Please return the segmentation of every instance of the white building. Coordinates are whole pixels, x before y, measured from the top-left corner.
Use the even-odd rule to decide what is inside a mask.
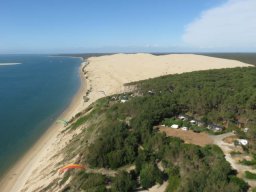
[[[196,121],[195,120],[191,120],[190,123],[192,124],[196,124]]]
[[[249,128],[244,128],[243,130],[246,134],[248,132]]]
[[[171,128],[176,129],[180,128],[179,127],[179,125],[175,124],[174,123],[171,127]]]
[[[186,131],[188,131],[188,127],[182,127],[181,130]]]
[[[238,143],[241,145],[245,146],[248,145],[248,140],[244,139],[238,139]]]
[[[123,99],[122,98],[121,103],[124,103],[128,101],[124,99]]]
[[[185,115],[179,115],[178,118],[179,119],[183,121],[190,119],[189,118],[189,116]]]

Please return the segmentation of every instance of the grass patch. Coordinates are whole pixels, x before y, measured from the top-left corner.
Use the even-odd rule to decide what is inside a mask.
[[[240,161],[241,164],[249,166],[253,166],[256,165],[256,160],[254,159],[250,161],[248,160],[243,159],[245,160]]]
[[[60,180],[60,185],[62,185],[68,180],[70,176],[70,172],[68,171],[66,172],[65,172],[63,177],[61,181]]]
[[[166,189],[166,192],[171,192],[175,191],[178,187],[180,183],[180,178],[177,176],[171,176],[168,181],[168,185]]]
[[[86,116],[81,117],[76,121],[74,122],[70,128],[71,129],[75,129],[79,127],[85,123],[89,118],[89,115],[84,115]]]
[[[256,174],[249,171],[245,171],[245,176],[247,179],[256,180]]]

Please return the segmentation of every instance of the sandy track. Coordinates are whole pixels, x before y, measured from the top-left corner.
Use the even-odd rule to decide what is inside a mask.
[[[256,181],[254,180],[245,179],[244,177],[244,173],[245,171],[249,171],[255,173],[256,173],[256,170],[251,167],[252,166],[247,166],[242,164],[234,158],[232,157],[230,153],[236,149],[236,148],[233,143],[228,143],[224,142],[224,139],[231,136],[235,136],[235,134],[231,132],[229,133],[227,133],[215,136],[211,136],[214,142],[214,144],[218,145],[222,150],[225,155],[225,158],[230,164],[233,169],[237,170],[238,174],[239,177],[244,179],[251,187],[256,187]]]

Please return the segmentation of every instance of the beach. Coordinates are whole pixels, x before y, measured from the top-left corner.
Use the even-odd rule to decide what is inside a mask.
[[[40,160],[44,159],[48,154],[53,152],[50,149],[56,141],[58,135],[61,131],[63,129],[63,125],[54,123],[47,130],[29,151],[9,170],[3,178],[0,183],[0,191],[16,191],[20,191],[30,176],[33,170],[37,168],[39,165]],[[81,63],[80,71],[81,85],[78,91],[72,100],[72,101],[66,110],[62,113],[58,119],[68,119],[76,114],[83,109],[83,100],[82,98],[86,90],[86,86],[84,77],[82,72],[82,68],[85,64],[85,62]]]
[[[73,99],[69,107],[63,113],[60,117],[69,120],[79,112],[83,110],[93,102],[106,95],[110,95],[120,93],[126,91],[124,84],[131,82],[152,78],[169,74],[177,74],[194,71],[213,69],[240,67],[247,67],[251,65],[237,61],[190,54],[175,54],[156,56],[149,54],[116,54],[105,56],[87,58],[87,64],[84,68],[85,62],[80,66],[81,85],[80,89]],[[73,135],[78,133],[81,129],[75,131],[70,133],[61,133],[66,128],[60,124],[53,124],[30,150],[8,172],[0,184],[0,192],[38,191],[48,185],[53,180],[62,176],[58,174],[58,168],[57,164],[62,161],[63,157],[60,153],[61,149],[66,146]],[[85,103],[83,97],[88,90],[89,92],[89,101]]]

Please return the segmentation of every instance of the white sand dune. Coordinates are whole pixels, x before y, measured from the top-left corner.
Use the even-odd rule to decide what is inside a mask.
[[[190,54],[176,54],[157,56],[149,54],[115,54],[115,55],[92,57],[88,59],[88,64],[85,69],[86,71],[86,78],[82,77],[82,87],[70,106],[62,116],[66,119],[70,119],[70,118],[96,100],[104,96],[103,91],[108,95],[122,92],[124,88],[123,84],[129,82],[152,78],[168,74],[174,74],[201,70],[240,67],[244,67],[253,66],[237,61],[210,57]],[[59,125],[54,124],[49,129],[35,145],[31,149],[6,175],[0,184],[0,192],[27,192],[38,191],[44,187],[48,186],[51,181],[52,181],[63,176],[58,174],[58,171],[52,172],[54,170],[58,170],[56,164],[62,160],[63,156],[56,156],[68,143],[72,136],[72,134],[63,134],[60,132],[64,129]],[[83,102],[83,97],[86,91],[84,85],[84,81],[86,84],[86,88],[91,90],[89,96],[90,100],[86,103]],[[56,188],[55,191],[60,191],[61,188]],[[155,191],[160,191],[159,189]]]
[[[92,57],[88,60],[89,64],[86,68],[87,73],[89,78],[89,83],[92,88],[92,92],[90,95],[90,100],[96,100],[100,97],[102,97],[102,93],[98,94],[100,90],[105,92],[108,96],[109,95],[121,92],[124,90],[123,84],[134,81],[144,80],[145,79],[152,78],[169,74],[177,74],[194,71],[213,69],[240,67],[253,66],[239,61],[216,58],[206,56],[190,54],[175,54],[156,56],[149,54],[116,54],[110,56]]]

